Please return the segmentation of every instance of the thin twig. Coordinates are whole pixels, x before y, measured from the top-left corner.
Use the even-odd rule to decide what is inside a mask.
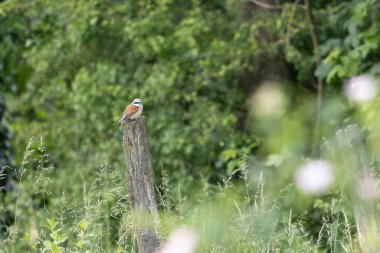
[[[320,65],[321,59],[320,53],[318,40],[317,37],[315,30],[315,26],[311,8],[310,5],[309,0],[305,0],[305,10],[308,21],[309,28],[314,50],[316,54],[317,60],[317,65]]]
[[[315,126],[315,131],[314,150],[315,156],[319,156],[319,145],[321,137],[321,111],[323,92],[323,83],[322,79],[318,77],[317,80],[317,110]],[[313,47],[314,52],[316,56],[316,64],[317,68],[319,68],[321,64],[321,57],[319,45],[318,40],[315,29],[315,24],[314,22],[309,0],[304,0],[305,6],[305,13],[307,17],[309,29]]]
[[[291,14],[290,14],[288,19],[286,29],[285,42],[285,46],[286,48],[289,44],[292,23],[296,13],[297,9],[298,3],[300,0],[295,0],[295,1],[292,5],[292,9]]]

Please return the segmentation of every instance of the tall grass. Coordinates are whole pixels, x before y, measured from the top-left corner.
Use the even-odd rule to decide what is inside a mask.
[[[162,170],[161,184],[157,188],[158,204],[160,212],[160,221],[159,234],[163,242],[175,228],[188,227],[198,236],[197,252],[357,252],[355,235],[350,211],[345,208],[346,199],[343,193],[327,200],[321,199],[313,202],[314,206],[296,210],[285,203],[297,193],[295,186],[291,183],[274,192],[267,186],[262,171],[253,172],[256,168],[250,167],[244,155],[238,162],[239,166],[217,187],[211,187],[201,179],[197,190],[183,192],[180,185],[171,185],[166,170]],[[83,186],[82,193],[68,195],[64,192],[54,196],[49,187],[55,183],[54,168],[47,166],[48,155],[41,139],[38,146],[32,138],[28,144],[18,174],[14,212],[14,222],[2,236],[0,252],[138,252],[133,233],[135,224],[130,211],[122,173],[110,164],[105,163],[98,168],[95,179]],[[315,210],[320,210],[322,219],[317,232],[310,231],[310,215],[315,215]],[[53,209],[49,201],[56,201]],[[35,205],[31,210],[30,204]]]

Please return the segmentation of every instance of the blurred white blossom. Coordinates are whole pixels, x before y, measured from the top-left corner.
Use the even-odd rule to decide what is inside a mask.
[[[34,228],[33,227],[30,231],[30,239],[32,243],[34,243],[38,242],[40,238],[39,235],[38,230]]]
[[[364,176],[359,178],[357,182],[356,189],[357,195],[362,199],[366,199],[368,200],[375,199],[377,195],[377,183],[374,178],[370,175],[366,175]]]
[[[378,89],[376,81],[370,76],[365,75],[361,75],[356,77],[352,77],[349,81],[345,86],[344,90],[345,94],[349,100],[355,103],[362,103],[368,101],[372,99],[376,96]]]
[[[326,192],[332,183],[334,178],[333,174],[332,169],[328,162],[320,160],[315,160],[307,163],[303,165],[296,171],[295,178],[295,182],[298,189],[302,192],[308,194],[312,194],[316,195]]]
[[[171,234],[164,245],[162,247],[159,252],[160,253],[192,253],[194,252],[198,242],[198,238],[195,232],[192,230],[188,228],[180,228],[171,233]]]
[[[251,99],[251,106],[254,113],[258,116],[264,117],[269,116],[280,116],[284,113],[286,109],[287,99],[283,91],[283,90],[279,84],[270,82],[266,82],[260,86],[256,92]]]

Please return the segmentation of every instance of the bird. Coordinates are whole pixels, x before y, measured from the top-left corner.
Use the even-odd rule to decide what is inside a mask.
[[[118,121],[114,123],[114,125],[120,122],[127,120],[133,120],[138,118],[142,116],[141,115],[143,110],[143,105],[140,99],[139,98],[135,98],[132,103],[128,105],[127,106],[124,111],[123,115]]]

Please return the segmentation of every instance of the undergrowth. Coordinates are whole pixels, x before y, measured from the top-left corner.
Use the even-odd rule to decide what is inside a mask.
[[[195,231],[199,239],[197,252],[357,252],[355,235],[349,212],[345,210],[345,197],[343,193],[331,195],[330,200],[316,199],[305,210],[295,210],[289,205],[285,204],[289,198],[295,194],[296,190],[294,184],[288,184],[275,192],[266,186],[265,177],[261,171],[253,173],[258,168],[250,167],[246,157],[242,156],[238,163],[238,168],[216,188],[203,180],[190,191],[181,188],[181,184],[172,184],[165,169],[162,169],[161,184],[156,189],[157,203],[160,216],[160,222],[157,232],[163,242],[174,229],[186,226]],[[58,169],[51,164],[42,138],[37,142],[33,137],[27,145],[22,162],[16,172],[15,187],[7,192],[4,198],[12,198],[11,206],[2,207],[2,213],[7,212],[13,215],[12,225],[4,227],[0,244],[0,252],[138,252],[134,236],[135,224],[129,208],[128,199],[122,171],[107,163],[102,164],[96,172],[93,180],[83,185],[81,192],[69,193],[50,190],[55,183],[54,175]],[[315,210],[322,210],[319,231],[309,231],[310,216],[315,214]]]

